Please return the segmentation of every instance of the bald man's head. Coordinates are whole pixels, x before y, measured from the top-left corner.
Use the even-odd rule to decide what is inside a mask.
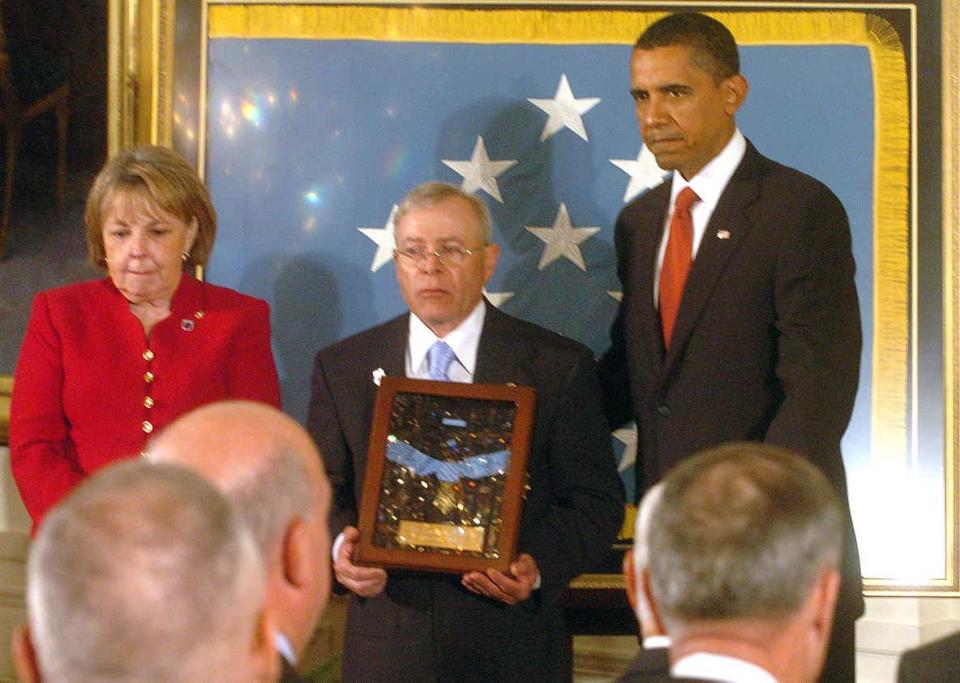
[[[229,498],[251,531],[262,551],[268,570],[268,601],[276,605],[281,617],[281,628],[299,652],[305,645],[329,594],[330,583],[328,515],[331,493],[318,451],[311,438],[298,423],[278,410],[264,404],[244,401],[225,401],[204,406],[178,419],[152,440],[148,448],[148,458],[155,461],[180,464],[208,478]]]

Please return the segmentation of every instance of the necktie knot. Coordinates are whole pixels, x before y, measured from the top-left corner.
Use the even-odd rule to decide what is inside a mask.
[[[445,381],[449,381],[450,378],[447,373],[449,365],[456,356],[452,348],[446,342],[440,341],[436,341],[427,351],[428,371],[430,378],[434,380]]]
[[[693,204],[699,200],[699,198],[691,187],[688,186],[681,191],[678,195],[675,202],[675,211],[690,211]]]

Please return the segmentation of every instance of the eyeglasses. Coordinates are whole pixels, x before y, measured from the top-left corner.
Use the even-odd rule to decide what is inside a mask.
[[[403,257],[400,262],[405,265],[417,267],[430,257],[435,256],[443,265],[461,265],[467,257],[488,246],[484,244],[475,249],[470,249],[457,245],[444,245],[434,250],[429,250],[423,247],[411,247],[393,250],[396,256]]]

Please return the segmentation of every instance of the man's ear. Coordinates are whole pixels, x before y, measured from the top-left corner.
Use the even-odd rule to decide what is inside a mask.
[[[640,606],[642,631],[645,637],[653,635],[666,635],[667,631],[659,614],[659,609],[654,599],[649,568],[643,567],[640,578],[641,583],[638,598]]]
[[[496,268],[499,256],[499,245],[491,243],[484,247],[483,253],[484,281],[484,285],[490,279]]]
[[[308,583],[311,572],[316,574],[316,568],[310,565],[317,560],[311,556],[310,549],[311,538],[306,521],[298,516],[289,526],[285,535],[282,551],[283,575],[285,582],[297,588],[302,588]]]
[[[736,74],[723,81],[722,86],[724,90],[724,109],[727,114],[732,116],[739,110],[746,98],[749,90],[747,79],[740,74]]]
[[[833,623],[840,582],[840,574],[836,569],[822,571],[815,582],[807,601],[811,613],[812,621],[817,630],[823,633],[825,639],[829,639]]]
[[[273,618],[269,611],[265,609],[258,614],[253,636],[253,641],[250,645],[250,654],[253,664],[255,681],[272,682],[279,680],[280,674],[280,656],[276,648],[276,629]]]
[[[637,594],[636,579],[632,550],[627,550],[624,555],[622,566],[628,600],[634,613],[637,614],[637,602],[638,598]]]
[[[23,683],[41,683],[42,679],[29,631],[29,627],[25,624],[21,624],[12,634],[11,648],[15,666],[19,680]]]
[[[814,680],[820,673],[824,665],[831,635],[840,580],[839,572],[834,569],[820,571],[798,612],[791,620],[797,630],[794,650],[804,657],[804,663],[810,675],[810,680]]]

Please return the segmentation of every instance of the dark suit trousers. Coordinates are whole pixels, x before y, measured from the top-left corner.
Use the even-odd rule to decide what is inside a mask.
[[[572,663],[562,650],[563,621],[559,608],[554,605],[542,607],[535,596],[526,603],[512,607],[473,595],[459,585],[459,576],[421,576],[398,580],[392,576],[386,594],[370,599],[351,598],[343,657],[343,681],[347,683],[440,682],[444,683],[514,681],[570,681]]]

